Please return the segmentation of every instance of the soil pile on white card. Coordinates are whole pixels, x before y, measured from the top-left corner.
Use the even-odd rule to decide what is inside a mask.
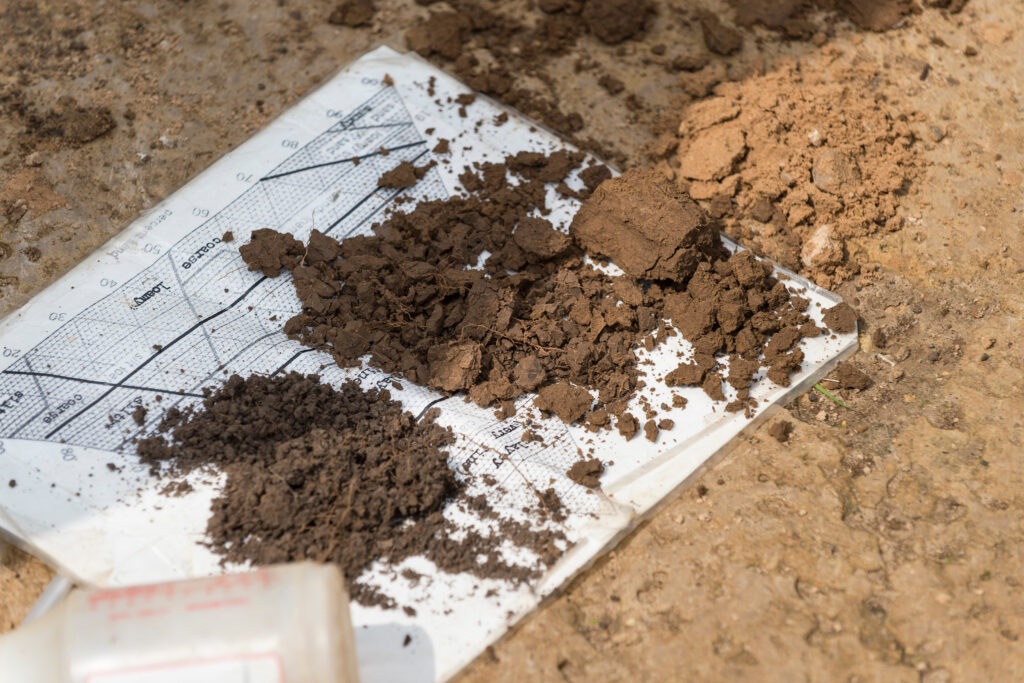
[[[484,164],[461,176],[469,196],[421,203],[374,226],[374,234],[338,241],[315,230],[304,247],[289,235],[259,230],[241,253],[252,269],[271,275],[290,270],[304,310],[286,323],[285,332],[309,346],[330,352],[341,366],[356,366],[365,355],[375,367],[445,393],[465,392],[480,406],[498,405],[501,415],[511,415],[513,399],[536,391],[536,407],[567,422],[585,422],[596,430],[617,427],[628,439],[638,431],[638,421],[626,408],[642,383],[636,352],[680,331],[697,351],[664,379],[671,386],[702,386],[715,400],[725,400],[724,380],[738,390],[728,409],[750,407],[749,388],[758,369],[765,367],[771,380],[784,386],[804,358],[797,342],[820,331],[803,312],[807,304],[774,278],[770,268],[747,252],[732,255],[723,247],[714,224],[684,195],[651,171],[634,170],[596,186],[608,170],[592,166],[581,173],[588,187],[574,192],[567,183],[582,157],[559,151],[551,155],[520,153],[499,164]],[[546,191],[551,184],[567,195],[587,198],[566,235],[547,220]],[[584,259],[586,250],[596,257],[609,257],[626,270],[625,276],[610,276]],[[648,406],[647,420],[657,411]]]
[[[311,376],[295,373],[274,377],[233,377],[195,409],[169,411],[159,428],[163,434],[139,441],[138,455],[158,472],[167,463],[166,476],[176,477],[211,466],[227,475],[222,493],[214,500],[207,530],[209,545],[227,561],[266,564],[310,559],[337,563],[344,571],[351,596],[362,603],[395,606],[391,599],[358,577],[376,560],[392,566],[411,556],[425,556],[443,572],[464,573],[517,583],[538,577],[567,547],[563,533],[539,522],[551,514],[561,514],[557,496],[540,497],[530,515],[538,524],[500,518],[480,496],[471,496],[449,467],[447,450],[455,439],[449,430],[436,424],[430,413],[417,420],[385,391],[364,391],[353,381],[336,389]],[[444,512],[455,505],[495,529],[490,533],[454,524]],[[536,561],[529,565],[510,563],[498,548],[507,543],[530,550]]]

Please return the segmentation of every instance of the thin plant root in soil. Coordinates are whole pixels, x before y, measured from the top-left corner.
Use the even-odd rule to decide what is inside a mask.
[[[513,520],[499,516],[480,495],[472,495],[449,467],[446,450],[455,439],[449,430],[436,424],[430,412],[417,421],[384,391],[365,391],[354,381],[335,389],[315,377],[292,373],[274,378],[233,376],[197,409],[170,410],[158,428],[163,433],[138,441],[138,454],[158,472],[166,462],[165,476],[180,477],[198,469],[212,467],[226,474],[225,488],[215,500],[207,528],[209,546],[227,561],[264,564],[311,559],[336,563],[343,569],[352,598],[369,605],[396,606],[392,599],[358,577],[376,561],[392,566],[411,556],[425,556],[443,572],[462,573],[519,583],[536,577],[568,547],[563,532],[545,522],[559,517],[560,503],[552,490],[538,500],[531,520]],[[456,524],[444,512],[454,505],[497,530],[489,533]],[[529,551],[535,563],[511,564],[497,549],[506,541]]]
[[[577,194],[565,182],[582,158],[564,151],[552,154],[520,153],[499,164],[485,164],[461,177],[467,196],[419,203],[410,213],[395,213],[374,228],[374,234],[337,241],[315,230],[305,246],[288,234],[258,229],[240,252],[251,268],[272,277],[289,270],[304,310],[286,323],[285,331],[308,346],[331,352],[340,366],[357,366],[365,355],[374,367],[446,393],[464,392],[480,406],[498,405],[500,415],[509,415],[513,399],[536,391],[535,407],[568,422],[585,422],[595,429],[617,428],[628,439],[638,431],[638,420],[625,409],[641,383],[635,350],[643,346],[651,349],[670,335],[681,333],[696,351],[663,379],[670,386],[700,386],[715,400],[724,400],[723,381],[740,393],[726,408],[739,411],[753,406],[748,389],[762,366],[770,380],[785,387],[804,358],[798,341],[823,332],[805,315],[807,301],[793,294],[773,276],[770,266],[744,251],[731,256],[722,244],[715,224],[684,194],[655,172],[636,169],[612,180],[601,166],[581,172],[588,189]],[[545,185],[556,183],[564,194],[587,197],[566,235],[545,219]],[[584,259],[585,253],[612,259],[627,272],[621,276],[609,275]]]

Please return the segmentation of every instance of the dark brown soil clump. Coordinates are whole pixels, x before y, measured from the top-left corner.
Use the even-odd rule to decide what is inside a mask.
[[[771,436],[780,443],[787,443],[794,428],[791,422],[784,420],[780,420],[773,423],[767,430],[769,435]]]
[[[80,106],[71,96],[62,96],[52,109],[41,115],[30,116],[27,122],[27,133],[44,143],[48,140],[56,141],[57,146],[78,147],[99,138],[115,128],[115,121],[109,109],[105,107]]]
[[[431,162],[421,167],[416,167],[406,160],[391,170],[383,174],[378,181],[378,187],[392,189],[403,189],[413,186],[419,180],[423,178],[429,169],[436,165],[436,162]]]
[[[453,526],[442,513],[447,506],[455,503],[486,518],[497,517],[482,499],[466,497],[465,488],[449,467],[446,449],[455,440],[450,431],[435,424],[430,413],[418,421],[385,391],[364,391],[352,381],[337,390],[314,377],[293,373],[277,377],[231,377],[220,390],[206,398],[197,410],[169,411],[159,428],[165,435],[146,438],[137,443],[139,456],[157,470],[166,462],[173,476],[214,465],[228,476],[224,490],[214,502],[207,530],[210,546],[228,561],[264,564],[311,559],[336,563],[344,570],[352,597],[366,604],[391,604],[382,594],[354,580],[375,560],[393,564],[413,555],[426,556],[442,570],[520,582],[537,576],[542,568],[508,564],[496,550],[507,535],[485,537],[470,529],[465,541],[452,541]],[[555,561],[560,533],[532,530],[521,523],[500,520],[499,529],[515,525],[513,542],[538,551],[545,565]]]
[[[649,14],[653,12],[651,5],[645,0],[588,0],[583,7],[581,17],[587,28],[601,41],[610,45],[617,44],[642,33]]]
[[[864,390],[870,387],[873,383],[869,375],[864,372],[851,362],[843,362],[838,365],[836,369],[835,374],[841,388],[848,389]]]
[[[328,22],[335,25],[341,25],[353,28],[369,24],[373,18],[375,11],[373,0],[346,0],[336,6],[329,16]]]
[[[289,234],[279,233],[273,230],[264,228],[253,231],[250,243],[240,247],[240,254],[251,270],[261,271],[266,277],[276,277],[285,269],[292,269],[297,265],[305,249],[301,243]]]
[[[716,14],[709,12],[700,12],[699,17],[700,25],[706,46],[713,53],[726,56],[734,54],[742,48],[743,36],[739,31],[723,24]]]
[[[852,332],[856,329],[857,319],[857,315],[854,309],[844,301],[824,311],[823,321],[829,328],[838,333],[848,333]]]

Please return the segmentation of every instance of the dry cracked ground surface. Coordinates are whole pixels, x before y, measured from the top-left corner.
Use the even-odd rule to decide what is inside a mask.
[[[535,616],[469,667],[461,681],[540,680],[1007,681],[1024,679],[1024,477],[1019,463],[1024,437],[1024,227],[1022,101],[1024,37],[1020,3],[974,0],[957,16],[929,10],[885,34],[859,32],[840,22],[819,42],[786,43],[756,28],[725,67],[735,79],[791,54],[812,65],[834,50],[880,69],[879,93],[918,112],[924,169],[902,200],[903,230],[846,245],[872,267],[836,289],[857,307],[862,319],[861,349],[852,361],[874,380],[868,389],[845,393],[846,409],[812,391],[774,417],[794,424],[793,436],[783,445],[762,428]],[[352,30],[327,23],[333,3],[263,2],[10,2],[0,12],[0,314],[7,314],[222,154],[238,144],[341,65],[381,41],[402,48],[405,29],[428,11],[416,4],[381,0],[371,26]],[[555,94],[565,110],[587,112],[583,134],[613,149],[620,163],[643,163],[653,118],[669,115],[678,77],[651,60],[651,46],[665,45],[670,55],[702,45],[699,28],[673,21],[676,9],[665,2],[646,37],[617,49],[583,36],[574,54],[553,59],[531,78],[538,92]],[[9,547],[0,552],[0,632],[17,625],[51,574],[43,564]],[[626,92],[611,98],[591,72],[576,74],[573,63],[582,51],[626,85]],[[730,9],[696,1],[730,21]],[[502,11],[527,14],[525,3],[513,2]]]

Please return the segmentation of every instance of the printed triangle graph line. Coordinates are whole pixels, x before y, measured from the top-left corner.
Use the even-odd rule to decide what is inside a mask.
[[[320,168],[347,163],[355,163],[356,158],[360,161],[376,156],[380,156],[383,152],[379,150],[378,151],[352,158],[320,163],[284,172],[266,176],[260,179],[260,182],[267,181]],[[420,141],[399,145],[384,149],[389,153],[425,144],[425,141]]]
[[[0,438],[48,441],[111,450],[125,446],[125,429],[112,429],[107,418],[143,396],[161,395],[160,413],[181,402],[195,402],[226,372],[275,374],[306,353],[298,343],[285,337],[280,323],[302,308],[287,282],[249,271],[235,249],[226,247],[219,237],[229,229],[242,241],[257,227],[285,228],[295,222],[300,240],[310,228],[303,218],[309,214],[339,239],[365,228],[403,191],[376,187],[381,173],[404,161],[414,162],[430,154],[397,90],[386,86],[295,151],[165,250],[163,254],[111,292],[92,303],[22,355],[10,368],[0,373],[0,397],[15,397],[11,407],[0,408]],[[448,195],[435,169],[416,188],[434,196]]]

